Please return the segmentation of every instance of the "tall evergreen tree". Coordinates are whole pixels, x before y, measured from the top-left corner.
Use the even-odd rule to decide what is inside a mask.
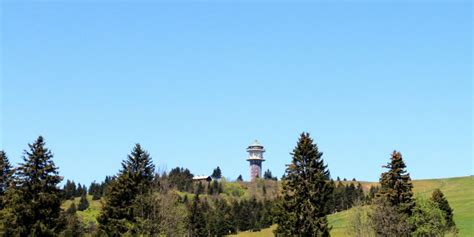
[[[188,227],[188,233],[190,237],[195,237],[208,236],[207,227],[206,229],[207,223],[200,201],[198,193],[194,198],[192,203],[189,208]]]
[[[87,209],[89,207],[89,203],[87,199],[87,197],[84,193],[83,196],[82,194],[79,202],[77,210],[78,209],[79,211],[83,211]]]
[[[444,195],[441,191],[440,189],[435,189],[432,194],[431,200],[439,207],[439,209],[443,211],[445,215],[446,225],[449,228],[455,228],[455,223],[453,219],[453,211]]]
[[[7,189],[9,185],[9,182],[11,177],[12,167],[9,162],[8,158],[6,154],[2,149],[0,152],[0,198],[3,196]],[[0,201],[0,210],[1,208],[1,198]]]
[[[211,176],[214,179],[221,179],[222,175],[222,173],[220,167],[218,166],[217,168],[213,170],[213,172]]]
[[[330,180],[330,174],[322,158],[322,154],[318,149],[317,145],[313,143],[313,141],[308,133],[302,133],[297,144],[292,153],[293,158],[291,163],[287,167],[285,177],[283,181],[283,201],[279,207],[279,212],[276,219],[278,226],[275,233],[290,236],[296,235],[305,236],[329,236],[330,229],[327,219],[327,202],[329,202],[334,188]]]
[[[5,211],[2,216],[2,220],[5,225],[5,234],[8,236],[49,236],[60,231],[61,194],[58,185],[62,179],[58,174],[58,169],[55,165],[52,159],[53,155],[50,150],[45,147],[45,143],[43,137],[39,136],[35,142],[29,145],[29,150],[24,152],[23,161],[16,170],[13,180],[12,180],[14,188],[9,188],[6,193]]]
[[[243,180],[243,179],[242,175],[239,175],[236,180],[239,182],[242,182]]]
[[[98,219],[99,223],[99,229],[111,236],[120,236],[127,232],[136,222],[134,214],[137,208],[136,201],[137,196],[142,196],[146,194],[150,191],[154,176],[154,170],[155,166],[152,164],[152,160],[148,152],[142,149],[141,144],[136,144],[131,153],[122,163],[122,167],[116,179],[109,181],[105,197],[105,203]]]
[[[264,173],[263,178],[267,180],[275,180],[276,182],[277,178],[275,176],[274,178],[270,170],[268,168]]]
[[[400,152],[394,151],[391,156],[390,162],[384,167],[390,170],[386,172],[382,173],[380,180],[381,187],[378,193],[378,197],[387,202],[391,205],[397,207],[398,211],[407,215],[410,216],[415,203],[413,199],[413,187],[409,173],[406,170],[406,166],[403,160]]]

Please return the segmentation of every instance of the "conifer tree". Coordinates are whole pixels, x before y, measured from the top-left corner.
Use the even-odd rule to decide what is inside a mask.
[[[154,177],[154,167],[149,153],[141,148],[140,144],[136,144],[131,153],[122,163],[122,167],[116,179],[109,179],[105,198],[105,202],[98,220],[100,230],[112,236],[117,236],[125,234],[136,221],[134,214],[136,206],[135,203],[137,196],[141,196],[149,193]]]
[[[400,152],[394,151],[391,156],[390,162],[384,167],[390,170],[386,172],[382,173],[380,180],[381,187],[378,193],[378,197],[387,202],[391,205],[397,207],[399,212],[410,216],[415,203],[413,199],[413,187],[409,173],[406,170],[406,166],[403,160]]]
[[[7,189],[9,185],[9,182],[11,177],[12,167],[9,162],[8,158],[6,154],[2,149],[0,152],[0,198],[3,196]],[[1,203],[1,198],[0,200],[0,210],[2,206]]]
[[[12,180],[14,188],[9,188],[6,193],[5,211],[2,220],[5,225],[5,235],[10,236],[48,236],[59,232],[61,227],[60,223],[61,199],[61,194],[58,185],[62,179],[58,174],[58,169],[55,165],[52,159],[53,155],[50,150],[45,147],[45,143],[43,137],[39,136],[35,142],[29,145],[29,150],[24,151],[23,161],[16,170],[13,180]]]
[[[77,210],[76,206],[74,202],[72,202],[70,206],[66,211],[67,214],[71,215],[76,213],[77,211]]]
[[[317,145],[313,143],[313,141],[308,133],[302,133],[297,144],[292,153],[293,158],[291,163],[287,167],[285,177],[283,181],[283,201],[279,207],[279,212],[276,219],[278,226],[275,234],[291,236],[295,235],[306,236],[329,236],[330,229],[327,219],[327,203],[330,199],[334,188],[330,180],[330,174],[322,158],[322,154],[318,149]]]
[[[213,170],[213,172],[211,176],[214,179],[221,179],[222,175],[222,173],[220,167],[218,166],[217,168]]]
[[[242,174],[241,176],[240,174],[237,178],[238,183],[239,182],[242,182],[243,180]]]
[[[277,179],[275,176],[274,178],[270,170],[268,168],[264,173],[263,178],[267,180],[277,180]]]
[[[84,211],[85,210],[89,207],[89,203],[87,199],[87,196],[84,194],[82,194],[80,199],[79,204],[77,209],[80,211]]]
[[[191,204],[189,209],[188,226],[188,233],[190,237],[197,237],[206,236],[208,235],[206,226],[207,224],[205,216],[201,207],[201,204],[199,199],[199,195],[197,194],[194,198],[192,204]]]
[[[435,189],[432,194],[431,201],[432,201],[437,205],[440,210],[444,212],[445,215],[446,225],[449,228],[455,228],[455,223],[453,219],[453,211],[444,195],[440,189]]]

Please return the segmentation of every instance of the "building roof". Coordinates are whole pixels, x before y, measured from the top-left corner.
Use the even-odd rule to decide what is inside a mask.
[[[195,176],[191,179],[198,181],[196,180],[211,180],[213,179],[209,176],[206,176],[202,175],[200,176]]]

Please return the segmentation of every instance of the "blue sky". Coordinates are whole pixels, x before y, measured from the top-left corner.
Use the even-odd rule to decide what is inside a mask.
[[[1,107],[0,148],[5,150],[13,163],[20,162],[23,150],[39,135],[43,135],[64,178],[86,183],[117,173],[121,163],[137,141],[151,153],[157,167],[168,170],[177,166],[187,167],[195,174],[210,174],[213,168],[220,166],[225,177],[234,179],[240,174],[248,178],[245,147],[258,138],[266,148],[264,168],[281,177],[300,132],[309,131],[317,143],[333,176],[377,181],[393,149],[401,150],[413,179],[472,175],[473,171],[472,150],[472,3],[468,1],[419,1],[414,3],[387,1],[378,4],[374,1],[310,2],[229,1],[219,3],[211,1],[149,2],[76,1],[72,2],[52,1],[21,2],[8,0],[1,3]]]

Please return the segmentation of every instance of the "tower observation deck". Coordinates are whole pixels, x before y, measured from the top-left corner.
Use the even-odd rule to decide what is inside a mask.
[[[247,151],[249,154],[249,158],[248,156],[247,161],[249,161],[250,165],[250,181],[254,181],[257,177],[261,178],[262,176],[262,162],[266,160],[263,158],[263,154],[265,151],[264,147],[256,140],[254,142],[247,147]]]

